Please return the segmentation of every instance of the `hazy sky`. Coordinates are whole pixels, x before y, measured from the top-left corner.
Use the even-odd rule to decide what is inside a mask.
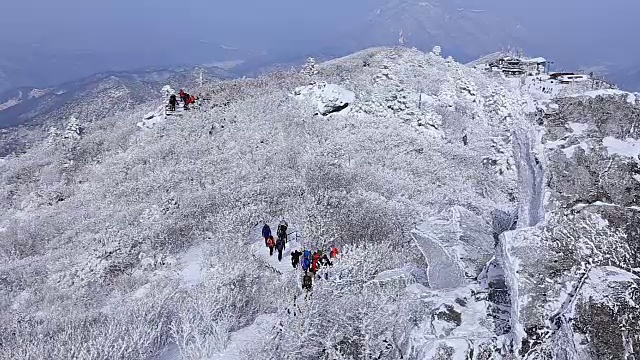
[[[118,0],[98,1],[76,0],[22,0],[8,2],[2,6],[2,12],[13,16],[4,16],[0,26],[0,42],[27,44],[37,44],[58,49],[77,50],[150,51],[174,52],[179,54],[181,45],[187,49],[194,44],[208,42],[233,46],[252,46],[268,48],[292,41],[322,37],[320,29],[335,23],[341,23],[363,11],[362,7],[351,5],[344,6],[344,0],[325,0],[316,3],[297,0],[230,0],[222,1],[200,0],[177,1],[159,0]],[[363,0],[357,0],[352,3],[367,3]]]
[[[239,56],[229,52],[221,53],[220,44],[237,47],[245,51],[304,55],[340,41],[343,34],[372,15],[375,9],[385,3],[416,0],[336,0],[311,1],[291,0],[200,0],[180,1],[158,0],[22,0],[3,2],[0,26],[0,68],[16,69],[14,74],[5,70],[5,78],[24,72],[34,77],[55,79],[77,73],[165,64],[207,62],[216,60],[221,56]],[[526,28],[527,46],[551,58],[555,57],[566,63],[585,64],[616,61],[640,65],[640,51],[637,42],[640,26],[637,16],[640,12],[640,0],[539,0],[535,2],[506,0],[431,0],[434,4],[447,2],[471,8],[487,10],[520,23]]]

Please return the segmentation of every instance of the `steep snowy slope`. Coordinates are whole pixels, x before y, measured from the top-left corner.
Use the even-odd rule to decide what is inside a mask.
[[[437,56],[406,48],[374,48],[298,71],[278,72],[258,78],[208,84],[214,98],[199,109],[140,128],[136,124],[160,104],[146,104],[99,122],[74,121],[22,155],[3,158],[0,170],[0,240],[0,358],[36,358],[337,359],[360,358],[395,359],[563,359],[548,349],[572,339],[581,346],[577,359],[597,359],[602,353],[618,358],[635,351],[633,300],[620,291],[637,285],[637,264],[626,258],[637,230],[619,219],[594,218],[590,207],[606,203],[633,211],[635,198],[619,195],[582,195],[583,187],[561,188],[565,182],[551,183],[550,176],[572,176],[552,168],[564,154],[583,155],[576,142],[551,129],[543,139],[539,122],[526,111],[549,105],[550,99],[534,99],[528,87]],[[302,272],[269,256],[259,232],[263,222],[275,223],[286,217],[292,231],[289,248],[323,249],[338,245],[341,252],[333,267],[321,270],[309,295],[300,289]],[[589,242],[556,241],[562,237],[533,237],[555,218],[568,239],[582,231],[612,245],[588,263]],[[620,143],[629,136],[602,126],[600,136],[611,154],[632,152],[636,142]],[[565,196],[584,202],[585,222],[571,222],[554,204]],[[623,168],[613,154],[615,164],[591,180],[601,194]],[[558,105],[557,122],[565,121],[561,113],[579,103],[618,101],[615,94],[604,98],[571,98]],[[622,323],[629,334],[610,342],[612,329]],[[587,135],[590,128],[568,121],[568,130]],[[563,285],[570,289],[576,276],[581,286],[561,297]],[[563,244],[577,247],[573,252],[554,250]],[[627,102],[628,115],[637,116],[637,107]],[[609,315],[608,309],[620,310],[624,320]],[[596,126],[609,122],[606,108]],[[602,294],[606,299],[589,300],[592,293]],[[595,319],[588,310],[598,307],[600,315]],[[555,141],[548,151],[542,143]]]

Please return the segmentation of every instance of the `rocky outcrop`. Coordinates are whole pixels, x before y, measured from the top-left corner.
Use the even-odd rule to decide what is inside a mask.
[[[543,126],[542,148],[537,149],[540,163],[545,165],[545,222],[527,224],[533,226],[506,233],[501,238],[500,260],[505,266],[513,305],[511,317],[514,350],[522,359],[631,359],[640,357],[640,276],[640,214],[638,170],[638,158],[632,158],[634,139],[639,138],[640,109],[622,98],[608,97],[569,99],[559,100],[559,110],[538,120]],[[629,144],[628,148],[607,146],[606,138],[620,139]]]

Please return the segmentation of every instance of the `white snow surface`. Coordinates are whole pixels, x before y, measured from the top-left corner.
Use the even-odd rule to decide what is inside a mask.
[[[541,57],[534,57],[536,58],[523,59],[522,61],[526,63],[544,63],[548,61],[545,58]]]
[[[144,116],[143,120],[142,120],[136,124],[140,129],[144,130],[148,130],[153,128],[157,125],[165,121],[166,119],[166,109],[165,105],[159,105],[155,111],[149,112]]]
[[[203,258],[204,246],[193,246],[178,259],[181,268],[180,275],[184,284],[191,286],[196,286],[202,283],[204,266]]]
[[[585,142],[581,142],[579,143],[562,149],[562,150],[567,158],[572,158],[575,153],[575,151],[579,148],[583,149],[586,153],[590,150],[590,146],[586,143]]]
[[[606,147],[609,154],[617,154],[626,157],[630,157],[637,161],[639,160],[638,156],[640,155],[640,140],[631,138],[627,138],[626,140],[622,140],[612,137],[608,136],[608,137],[603,138],[603,145]]]
[[[208,360],[242,360],[246,359],[246,354],[261,348],[274,336],[274,332],[280,320],[276,314],[264,314],[258,316],[252,324],[238,331],[231,333],[227,345],[224,350],[211,356]]]
[[[292,267],[291,260],[291,252],[297,249],[301,251],[301,247],[296,241],[290,241],[286,244],[281,261],[278,260],[278,253],[275,248],[272,256],[269,255],[269,249],[265,246],[264,239],[261,238],[252,244],[251,247],[252,254],[258,259],[262,261],[267,267],[282,274],[292,273],[295,269]]]
[[[568,124],[568,126],[572,131],[560,139],[553,141],[548,141],[544,144],[544,148],[549,149],[560,149],[564,153],[567,158],[571,158],[575,153],[575,151],[579,148],[583,149],[585,152],[589,152],[592,147],[586,140],[582,140],[575,144],[569,146],[565,146],[573,136],[580,138],[589,128],[589,124],[577,123],[573,122]]]
[[[631,104],[635,105],[637,101],[640,96],[638,93],[633,93],[616,89],[602,89],[598,90],[588,91],[580,94],[572,95],[572,97],[576,97],[585,96],[593,98],[600,96],[626,96],[626,100]]]
[[[581,135],[589,128],[589,124],[588,124],[572,122],[567,125],[572,129],[574,135]]]

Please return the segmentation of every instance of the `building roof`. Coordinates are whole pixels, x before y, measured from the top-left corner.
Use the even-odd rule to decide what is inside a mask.
[[[545,58],[541,57],[535,57],[537,58],[527,59],[522,60],[522,62],[529,63],[536,63],[540,64],[542,63],[546,63],[547,61]]]

